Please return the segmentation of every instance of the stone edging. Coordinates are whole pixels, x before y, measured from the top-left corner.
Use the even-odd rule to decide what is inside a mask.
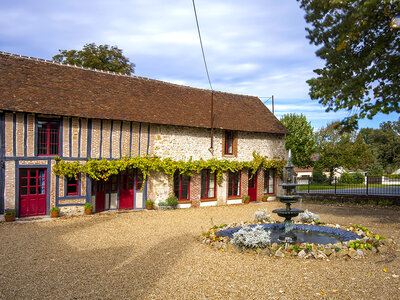
[[[280,258],[288,257],[308,259],[328,259],[340,258],[338,259],[349,258],[360,259],[376,253],[384,254],[393,251],[394,247],[396,243],[390,238],[387,239],[378,235],[374,235],[365,228],[359,226],[342,229],[340,225],[327,224],[323,226],[312,224],[296,224],[294,229],[303,230],[309,230],[326,233],[334,234],[341,237],[342,241],[335,244],[328,244],[324,245],[318,244],[301,243],[293,244],[280,244],[274,243],[265,248],[253,248],[239,247],[231,243],[231,239],[234,233],[240,229],[243,225],[252,226],[260,225],[267,229],[282,229],[285,224],[277,223],[243,222],[240,225],[235,223],[228,225],[215,226],[200,236],[201,243],[222,251],[235,251],[245,253],[270,256]]]

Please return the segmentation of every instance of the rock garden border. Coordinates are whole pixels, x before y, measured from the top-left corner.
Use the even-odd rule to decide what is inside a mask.
[[[243,226],[247,226],[254,227],[259,225],[266,229],[278,229],[283,228],[284,224],[277,222],[248,222],[216,225],[211,228],[200,236],[201,243],[209,246],[220,251],[235,251],[241,253],[245,253],[259,255],[265,255],[278,258],[325,259],[323,260],[338,259],[361,259],[377,253],[384,254],[390,252],[394,252],[395,244],[394,240],[371,232],[365,227],[357,225],[349,226],[346,229],[338,224],[327,224],[319,222],[305,223],[296,223],[297,230],[312,229],[312,231],[321,231],[328,233],[325,228],[329,228],[330,232],[338,236],[343,241],[333,244],[321,244],[299,243],[294,244],[284,243],[281,244],[273,243],[263,247],[247,247],[235,245],[231,236]]]

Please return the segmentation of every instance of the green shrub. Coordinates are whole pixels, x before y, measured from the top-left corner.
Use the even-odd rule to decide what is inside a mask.
[[[168,206],[168,203],[163,201],[159,202],[158,201],[158,206]]]
[[[172,195],[168,197],[167,200],[167,205],[175,208],[175,206],[176,208],[178,204],[178,200],[176,196],[174,195]]]
[[[323,170],[320,168],[314,168],[312,173],[313,181],[313,182],[318,183],[325,183],[329,180],[328,179],[323,173]]]
[[[16,210],[14,209],[6,209],[5,211],[5,215],[16,215]]]
[[[83,206],[84,210],[93,210],[93,205],[91,203],[87,203]]]
[[[361,184],[365,182],[365,178],[363,174],[361,172],[349,173],[345,172],[347,173],[343,173],[339,180],[339,183],[348,184]]]
[[[51,206],[50,212],[60,212],[60,208],[56,206],[52,207]]]
[[[150,200],[145,201],[145,205],[154,205],[154,201],[153,201],[149,199]]]

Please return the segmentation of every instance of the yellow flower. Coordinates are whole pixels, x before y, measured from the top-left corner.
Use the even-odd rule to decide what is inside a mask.
[[[383,272],[387,272],[387,269],[383,269]]]

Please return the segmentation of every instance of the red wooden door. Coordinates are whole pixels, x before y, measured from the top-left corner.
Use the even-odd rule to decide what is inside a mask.
[[[134,172],[133,168],[128,170],[121,173],[120,183],[119,202],[119,209],[133,209],[134,207]]]
[[[100,212],[105,210],[105,182],[103,181],[97,181],[95,184],[95,188],[96,194],[95,199],[96,197],[96,202],[95,209],[96,207],[96,212]]]
[[[256,201],[257,199],[257,173],[256,173],[250,178],[252,174],[251,175],[251,171],[249,171],[248,178],[249,178],[248,185],[248,194],[250,197],[250,201]]]
[[[46,196],[47,192],[46,183],[46,169],[32,168],[30,169],[20,169],[20,187],[19,216],[24,217],[42,215],[46,215]]]

